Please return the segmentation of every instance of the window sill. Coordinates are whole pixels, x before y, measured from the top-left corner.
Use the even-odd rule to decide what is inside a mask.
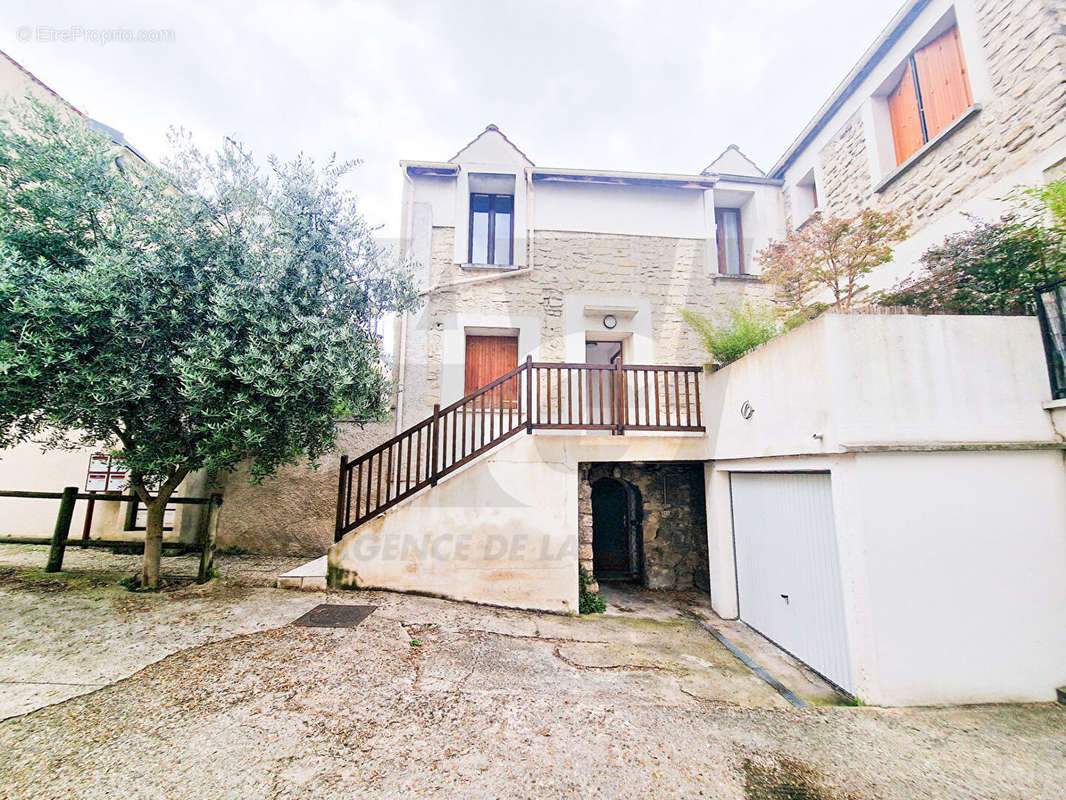
[[[466,271],[495,272],[512,271],[518,269],[518,265],[508,265],[478,264],[462,263],[457,265],[461,270]]]
[[[880,193],[884,191],[901,176],[908,171],[928,153],[937,147],[983,108],[980,104],[975,103],[960,114],[957,118],[934,137],[927,142],[900,165],[886,175],[879,184],[874,187],[874,193]]]
[[[712,277],[716,280],[720,279],[725,280],[733,280],[753,282],[761,281],[761,276],[747,273],[715,273]]]
[[[821,207],[815,207],[807,216],[796,228],[796,230],[801,230],[809,224],[822,213]]]

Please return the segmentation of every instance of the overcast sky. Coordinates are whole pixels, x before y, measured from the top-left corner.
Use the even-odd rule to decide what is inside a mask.
[[[398,228],[401,181],[399,159],[446,160],[489,123],[497,124],[537,165],[665,172],[698,172],[730,143],[735,143],[765,170],[771,166],[891,18],[901,0],[681,0],[589,2],[485,1],[276,3],[185,2],[147,7],[131,2],[76,3],[5,0],[0,11],[0,47],[82,111],[118,129],[152,159],[165,153],[167,127],[178,124],[192,130],[203,145],[215,146],[225,134],[247,141],[259,155],[337,154],[364,161],[349,183],[358,193],[367,217],[393,235]],[[165,31],[168,42],[100,42],[112,28]],[[77,42],[44,41],[68,32]]]

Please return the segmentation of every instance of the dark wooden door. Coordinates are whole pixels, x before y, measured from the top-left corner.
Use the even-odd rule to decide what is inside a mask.
[[[630,541],[632,527],[630,518],[628,496],[622,483],[609,477],[594,482],[592,490],[593,524],[593,552],[594,572],[597,577],[627,577],[633,572]]]
[[[586,393],[588,409],[587,417],[592,424],[616,425],[618,394],[617,377],[613,369],[588,370]],[[622,361],[622,343],[618,341],[609,341],[587,340],[586,345],[586,363],[612,367]]]

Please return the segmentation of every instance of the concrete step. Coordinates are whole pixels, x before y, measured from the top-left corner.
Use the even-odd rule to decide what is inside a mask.
[[[328,556],[324,555],[279,576],[276,583],[278,588],[313,591],[325,590],[327,586],[327,566]]]

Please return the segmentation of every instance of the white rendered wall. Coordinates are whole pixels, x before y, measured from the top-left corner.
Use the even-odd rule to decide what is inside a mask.
[[[611,185],[538,180],[533,183],[535,229],[704,239],[708,234],[705,222],[702,190],[620,185]]]
[[[1060,576],[1066,560],[1066,473],[1059,438],[1042,406],[1050,395],[1036,320],[1030,318],[881,316],[826,316],[772,342],[704,380],[704,413],[713,463],[705,469],[712,605],[724,618],[737,616],[729,472],[830,470],[855,693],[869,703],[892,705],[1053,699],[1055,687],[1066,683],[1066,588]],[[845,453],[842,444],[892,444],[905,450],[885,453]],[[748,421],[739,412],[746,399],[756,410]],[[996,441],[1015,450],[979,449]],[[926,446],[955,446],[953,451],[921,451]]]
[[[853,489],[863,520],[850,533],[862,542],[868,581],[870,623],[875,645],[874,679],[860,695],[885,705],[1054,700],[1054,687],[1066,685],[1066,586],[1062,576],[1066,558],[1066,475],[1061,452],[874,454],[856,457]]]
[[[1030,317],[882,315],[826,315],[772,341],[703,380],[704,419],[708,428],[710,455],[715,459],[838,452],[846,445],[908,443],[1056,441],[1056,436],[1042,403],[1051,398],[1038,323]],[[746,421],[739,412],[746,401],[755,411]]]
[[[329,553],[330,572],[345,585],[430,593],[461,600],[564,613],[577,612],[578,519],[577,502],[578,464],[584,462],[697,460],[704,449],[702,436],[645,436],[575,435],[569,431],[520,433],[490,453],[345,536]]]

